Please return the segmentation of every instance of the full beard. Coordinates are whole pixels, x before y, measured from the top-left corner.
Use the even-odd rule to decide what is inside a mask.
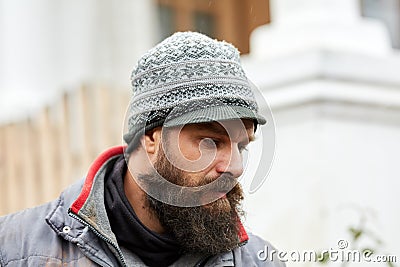
[[[240,225],[239,218],[244,214],[241,208],[241,202],[243,198],[243,191],[241,187],[234,178],[227,174],[223,174],[223,179],[219,178],[216,182],[220,189],[232,188],[225,196],[210,203],[193,207],[180,207],[167,204],[147,194],[146,199],[150,209],[157,217],[166,231],[174,235],[181,247],[183,253],[204,253],[213,255],[231,250],[238,246],[240,241],[239,238]],[[146,175],[141,175],[138,177],[147,188],[163,188],[162,183],[166,181],[182,186],[200,186],[214,181],[206,177],[199,183],[194,185],[190,182],[189,177],[181,170],[171,164],[163,152],[161,152],[156,163],[154,164],[154,168],[158,173],[154,173]],[[194,197],[193,195],[182,192],[173,192],[174,196],[169,196],[177,198]],[[169,191],[163,194],[171,194]]]

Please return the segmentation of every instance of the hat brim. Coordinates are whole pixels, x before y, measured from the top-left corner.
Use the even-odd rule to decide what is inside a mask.
[[[240,119],[250,119],[254,120],[259,124],[263,125],[267,122],[265,118],[256,112],[244,107],[236,106],[230,106],[222,106],[210,107],[196,110],[188,112],[176,117],[177,118],[166,119],[163,126],[168,127],[181,126],[186,124],[203,123],[211,122],[216,121],[220,121]]]

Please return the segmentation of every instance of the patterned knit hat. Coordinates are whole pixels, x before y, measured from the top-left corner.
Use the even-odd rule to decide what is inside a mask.
[[[250,84],[240,64],[238,50],[232,45],[223,41],[214,40],[202,34],[193,32],[178,32],[166,39],[144,54],[133,71],[131,78],[133,89],[133,93],[129,108],[128,133],[124,135],[124,139],[129,145],[126,152],[130,153],[142,135],[147,131],[161,125],[165,127],[179,126],[191,123],[198,123],[243,118],[253,119],[256,124],[265,124],[266,120],[258,113],[258,107]]]

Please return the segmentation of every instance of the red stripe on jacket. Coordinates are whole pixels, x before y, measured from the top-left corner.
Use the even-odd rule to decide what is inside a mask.
[[[116,146],[118,147],[113,147],[103,152],[94,162],[91,166],[89,170],[81,192],[80,194],[71,207],[71,211],[77,214],[84,204],[88,197],[92,187],[94,179],[97,173],[101,167],[103,165],[112,157],[123,153],[125,147],[123,146]]]

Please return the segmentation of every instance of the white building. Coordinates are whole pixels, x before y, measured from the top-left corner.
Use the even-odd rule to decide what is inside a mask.
[[[250,194],[246,204],[248,208],[248,223],[252,229],[272,241],[280,250],[288,251],[322,250],[331,248],[341,251],[338,247],[339,240],[345,240],[352,249],[372,248],[379,254],[395,254],[399,262],[400,214],[398,193],[400,186],[400,54],[392,49],[386,28],[379,21],[361,18],[359,14],[358,2],[354,0],[276,0],[271,3],[274,21],[270,24],[260,27],[253,34],[250,55],[243,60],[250,77],[260,88],[265,98],[270,104],[276,122],[276,153],[271,172],[265,183],[254,195]],[[358,240],[353,241],[349,228],[365,229]],[[289,260],[288,266],[319,266],[310,262],[293,262]],[[357,264],[349,262],[348,266],[384,266],[383,263],[363,263]],[[329,266],[342,266],[340,261]]]
[[[45,104],[52,103],[61,91],[69,90],[79,87],[82,83],[97,84],[119,88],[128,89],[130,80],[129,74],[138,58],[159,39],[155,24],[157,22],[155,10],[152,1],[129,0],[117,1],[100,1],[96,0],[82,1],[57,1],[45,0],[31,1],[27,0],[19,1],[0,0],[0,123],[9,122],[35,112]]]

